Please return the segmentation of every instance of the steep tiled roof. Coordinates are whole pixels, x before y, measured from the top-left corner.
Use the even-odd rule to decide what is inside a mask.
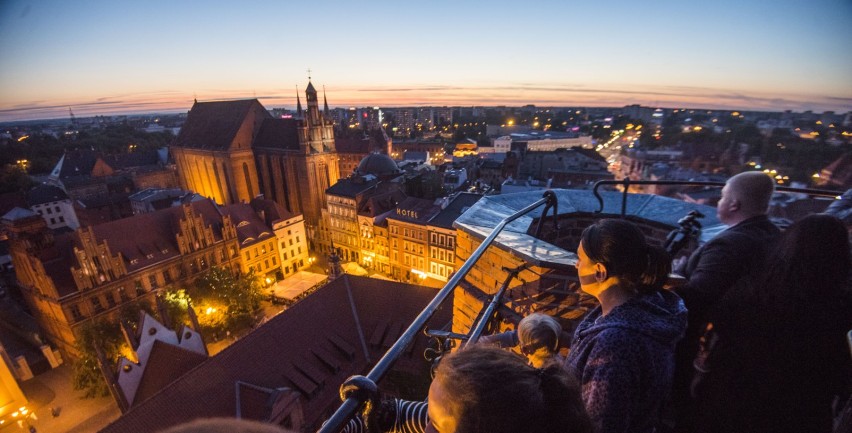
[[[414,197],[408,197],[397,206],[397,212],[392,212],[388,218],[391,219],[410,222],[416,222],[424,224],[435,216],[441,210],[439,206],[435,205],[432,200],[427,200]],[[404,212],[402,211],[410,211],[414,214]]]
[[[100,153],[95,151],[81,150],[83,151],[76,151],[66,152],[62,160],[62,165],[58,177],[62,179],[75,176],[90,175],[97,161],[100,157]]]
[[[429,224],[435,226],[449,229],[453,228],[453,222],[465,211],[478,201],[482,196],[482,195],[470,193],[460,193],[443,209],[429,221]]]
[[[298,128],[301,122],[300,120],[290,118],[284,119],[270,118],[263,121],[261,128],[255,140],[254,147],[273,148],[280,149],[299,150],[298,132]]]
[[[277,221],[290,219],[298,215],[298,214],[288,211],[280,204],[272,200],[257,198],[251,199],[250,206],[257,212],[263,211],[265,218],[265,224],[270,227]]]
[[[179,255],[176,238],[176,234],[179,228],[179,221],[183,216],[183,207],[174,207],[97,225],[92,228],[98,240],[107,240],[113,253],[121,252],[126,260],[130,261],[134,259],[138,259],[138,265],[128,264],[128,272]],[[215,204],[209,200],[191,202],[192,211],[202,214],[205,224],[213,227],[214,236],[217,241],[222,239],[222,220]],[[153,255],[152,259],[147,259],[148,254]],[[133,227],[132,231],[127,229]]]
[[[182,207],[173,207],[89,227],[99,244],[105,240],[113,254],[122,253],[128,273],[180,255],[175,234],[179,228],[179,220],[184,217]],[[54,281],[60,296],[72,293],[76,290],[70,268],[77,265],[73,252],[74,245],[80,248],[79,233],[74,232],[56,236],[54,247],[46,251],[42,260],[51,257],[45,264],[45,269]],[[218,241],[222,239],[222,218],[214,203],[208,199],[191,203],[193,211],[202,215],[205,224],[213,227],[214,238]]]
[[[351,198],[355,198],[360,194],[369,189],[374,187],[379,181],[374,177],[372,177],[368,180],[364,179],[352,178],[341,179],[326,190],[327,194]]]
[[[250,100],[224,101],[195,103],[188,114],[185,122],[173,145],[179,147],[215,150],[225,150],[229,148],[235,139],[237,133],[252,110],[256,110],[263,119],[271,117],[256,99]]]
[[[239,242],[243,246],[251,245],[258,241],[267,239],[274,236],[273,232],[257,214],[251,206],[247,204],[233,204],[221,208],[223,213],[231,216],[231,222],[237,226],[237,233]]]
[[[103,433],[130,433],[158,431],[166,427],[201,417],[234,417],[237,409],[236,383],[240,382],[270,389],[291,388],[302,392],[303,413],[308,427],[315,428],[323,416],[340,403],[336,391],[344,379],[353,374],[363,374],[370,363],[378,360],[385,348],[370,343],[377,329],[401,332],[436,294],[435,289],[348,275],[331,282],[258,328],[217,355],[210,358],[158,393],[135,407],[104,429]],[[428,367],[422,357],[426,342],[422,334],[417,334],[411,350],[405,352],[393,368],[425,375]],[[446,300],[430,322],[430,328],[440,328],[450,320],[453,300]],[[251,397],[243,394],[247,401],[240,401],[244,417],[260,413],[244,406],[250,401],[261,402],[263,395]],[[351,289],[358,320],[354,317],[348,294]],[[383,335],[382,341],[398,337]],[[369,360],[364,356],[364,345],[369,353]],[[359,330],[363,331],[364,339],[359,338]]]
[[[404,192],[394,184],[383,183],[378,186],[375,194],[371,195],[369,199],[359,204],[358,211],[359,215],[366,215],[371,217],[375,217],[379,215],[387,212],[396,208],[397,204],[405,200],[406,196]]]
[[[39,185],[30,190],[27,195],[27,199],[30,205],[31,206],[68,199],[68,195],[61,189],[52,185]]]
[[[204,361],[207,357],[203,355],[156,339],[153,344],[145,369],[134,399],[134,405],[146,400]]]
[[[377,146],[372,137],[356,136],[358,137],[335,137],[335,146],[338,153],[345,153],[366,154],[374,150]]]

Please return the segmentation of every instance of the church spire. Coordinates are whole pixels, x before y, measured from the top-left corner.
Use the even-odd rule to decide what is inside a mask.
[[[328,117],[329,115],[329,110],[326,94],[325,87],[323,84],[324,103],[324,110],[323,112],[324,116]]]
[[[302,116],[302,108],[301,104],[298,90],[298,86],[296,86],[297,102],[297,116],[300,117]]]

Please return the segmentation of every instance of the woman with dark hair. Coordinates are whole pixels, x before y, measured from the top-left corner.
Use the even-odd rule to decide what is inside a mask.
[[[712,432],[832,432],[832,403],[836,396],[848,396],[852,367],[845,335],[852,327],[852,300],[849,283],[850,251],[847,228],[838,218],[823,214],[813,214],[795,223],[784,232],[759,273],[741,282],[725,300],[724,312],[705,334],[702,351],[694,364],[699,374],[692,390],[700,407],[694,430]]]
[[[391,400],[382,403],[381,414],[369,415],[372,431],[414,433],[418,432],[437,433],[592,433],[593,427],[582,402],[578,382],[558,364],[552,362],[543,368],[533,368],[519,355],[498,348],[476,345],[445,356],[439,364],[429,390],[427,402]],[[343,432],[361,432],[367,430],[360,417],[350,422]],[[428,413],[427,417],[422,416],[423,411]]]
[[[551,433],[592,432],[591,424],[582,403],[578,383],[558,365],[553,364],[541,369],[527,365],[525,359],[508,351],[486,347],[475,347],[458,351],[443,359],[439,365],[429,391],[428,403],[429,423],[426,432],[449,433]]]
[[[685,332],[687,315],[682,300],[672,292],[661,290],[671,269],[671,260],[662,248],[648,245],[642,232],[629,221],[617,219],[603,219],[583,230],[578,251],[577,271],[582,290],[596,298],[600,305],[588,313],[576,329],[566,365],[573,370],[581,383],[583,400],[590,416],[600,432],[653,432],[658,426],[662,407],[670,391],[674,368],[674,348]]]

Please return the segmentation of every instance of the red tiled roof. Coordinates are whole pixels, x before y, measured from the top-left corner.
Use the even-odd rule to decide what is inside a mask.
[[[210,358],[158,393],[135,407],[104,429],[103,433],[138,433],[155,431],[197,418],[234,417],[236,412],[236,398],[235,385],[238,381],[269,389],[313,387],[312,395],[303,395],[302,402],[307,427],[316,427],[323,417],[340,403],[337,394],[339,384],[352,374],[363,374],[370,363],[378,360],[384,351],[369,347],[369,362],[364,356],[358,327],[349,302],[347,286],[351,291],[366,343],[373,339],[371,333],[382,322],[409,324],[436,294],[435,289],[348,275],[323,286],[311,295],[275,317],[215,356]],[[427,374],[428,366],[421,356],[427,340],[418,333],[412,350],[402,355],[395,368]],[[453,300],[447,299],[430,322],[430,328],[441,328],[450,321]],[[241,411],[257,412],[246,408],[241,395]]]
[[[253,147],[274,148],[278,149],[299,150],[298,128],[301,124],[301,120],[294,119],[290,118],[286,119],[271,118],[264,120],[256,138]]]
[[[277,221],[290,219],[295,217],[300,214],[287,211],[282,205],[272,200],[257,198],[253,198],[249,204],[256,211],[261,211],[264,213],[266,225],[270,226]]]
[[[172,145],[180,147],[216,150],[226,150],[232,145],[238,132],[253,110],[262,120],[272,117],[256,99],[250,100],[224,101],[195,103],[189,112],[186,120],[180,132]]]
[[[171,259],[179,255],[176,236],[183,213],[182,207],[173,207],[93,226],[91,229],[99,243],[105,240],[113,254],[122,253],[129,273],[162,261]],[[53,280],[60,297],[77,291],[69,268],[77,265],[76,259],[73,255],[72,247],[81,248],[78,232],[56,236],[54,248],[45,251],[42,257],[46,270]],[[222,240],[222,218],[215,204],[210,199],[192,202],[190,205],[195,213],[201,214],[205,224],[213,227],[214,239]],[[57,258],[48,260],[48,256]]]
[[[233,204],[220,208],[224,214],[230,215],[232,223],[238,227],[236,229],[239,242],[243,246],[251,245],[258,241],[267,239],[274,236],[272,229],[266,225],[264,221],[257,215],[252,207],[248,204]]]
[[[201,354],[187,350],[155,339],[134,399],[134,406],[146,400],[204,361],[207,357]]]
[[[390,219],[409,222],[418,222],[425,225],[429,220],[441,211],[440,206],[435,205],[432,200],[427,200],[414,197],[408,197],[397,206],[398,212],[392,212],[388,217]],[[413,211],[413,214],[402,212],[403,211]]]
[[[338,153],[349,153],[362,154],[365,156],[377,147],[371,137],[335,137],[335,146]]]

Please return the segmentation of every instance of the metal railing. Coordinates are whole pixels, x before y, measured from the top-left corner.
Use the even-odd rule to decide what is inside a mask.
[[[387,373],[408,345],[412,343],[415,336],[419,331],[433,315],[440,305],[469,272],[490,245],[506,225],[541,206],[547,204],[548,208],[556,205],[556,195],[551,191],[546,191],[542,198],[526,207],[500,221],[490,234],[483,241],[445,285],[423,310],[394,344],[367,374],[365,378],[375,383],[379,382]],[[354,397],[348,397],[341,405],[317,433],[338,433],[344,426],[355,414],[362,402]]]
[[[592,191],[599,203],[600,207],[595,213],[601,213],[604,208],[604,201],[598,190],[603,185],[623,185],[622,196],[621,217],[626,214],[626,205],[629,185],[666,185],[723,187],[726,182],[702,181],[680,181],[658,180],[631,180],[626,178],[622,180],[605,180],[597,181],[594,185]],[[836,198],[840,196],[842,192],[829,190],[776,186],[775,190],[780,192],[799,193],[807,194],[813,196]]]

